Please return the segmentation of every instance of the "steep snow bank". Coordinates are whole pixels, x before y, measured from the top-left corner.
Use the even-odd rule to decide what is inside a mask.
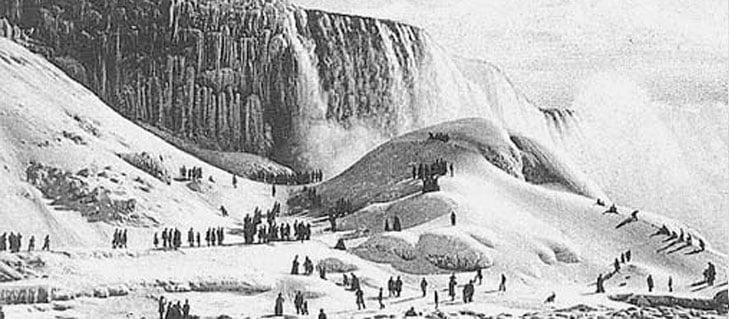
[[[123,218],[101,218],[107,223],[90,223],[82,214],[90,216],[104,210],[101,206],[113,205],[114,201],[102,200],[107,197],[134,202],[129,212],[148,225],[161,224],[186,228],[231,225],[236,219],[220,217],[217,208],[224,204],[234,218],[250,211],[256,206],[267,207],[272,203],[268,187],[241,178],[236,190],[230,185],[231,175],[182,152],[118,115],[89,91],[42,58],[4,38],[0,39],[0,129],[0,217],[0,232],[19,232],[23,234],[23,248],[32,234],[36,236],[36,245],[40,245],[43,236],[50,234],[52,246],[107,246],[114,226],[140,225]],[[190,190],[183,183],[172,181],[164,173],[176,178],[182,165],[202,167],[207,191],[202,193]],[[130,245],[148,244],[153,229],[131,228]],[[143,153],[148,154],[144,161],[127,161],[122,158],[136,158]],[[95,207],[80,203],[81,198],[101,203]],[[30,174],[27,170],[32,161],[41,166]],[[154,162],[154,167],[143,164]],[[208,182],[210,176],[216,182]]]

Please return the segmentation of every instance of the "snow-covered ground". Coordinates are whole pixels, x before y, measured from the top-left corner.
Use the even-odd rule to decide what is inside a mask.
[[[361,210],[340,221],[344,229],[369,231],[363,238],[360,232],[327,232],[325,223],[316,223],[312,241],[243,246],[238,235],[243,217],[257,206],[267,210],[275,201],[284,202],[291,190],[280,187],[274,199],[270,186],[239,178],[237,189],[231,185],[231,175],[190,156],[116,114],[91,93],[38,56],[5,39],[0,39],[0,201],[0,232],[22,232],[25,241],[34,234],[39,248],[46,233],[52,238],[51,252],[0,253],[0,276],[21,276],[25,279],[0,283],[0,291],[52,289],[59,300],[44,304],[3,306],[7,318],[157,318],[155,297],[163,295],[170,300],[189,300],[194,314],[209,318],[226,315],[236,318],[270,316],[278,292],[286,298],[285,313],[293,315],[293,293],[304,290],[313,316],[323,307],[331,318],[368,318],[391,315],[399,317],[409,308],[435,317],[432,290],[440,292],[442,317],[475,317],[505,313],[521,315],[584,304],[601,309],[629,309],[630,305],[609,300],[606,295],[593,294],[595,276],[611,272],[611,261],[625,250],[632,250],[633,260],[605,283],[609,293],[645,292],[645,276],[651,273],[656,280],[657,294],[666,294],[666,278],[672,275],[677,296],[712,297],[718,289],[695,286],[708,260],[725,270],[726,257],[710,248],[703,253],[687,255],[692,246],[670,254],[663,237],[649,237],[660,225],[701,236],[681,223],[641,210],[638,221],[616,229],[632,209],[620,206],[620,215],[604,215],[593,199],[604,194],[565,160],[536,146],[518,148],[507,131],[485,120],[466,120],[444,124],[400,137],[373,151],[341,175],[316,187],[327,204],[346,196]],[[70,173],[53,175],[105,191],[110,199],[135,201],[135,224],[124,218],[90,222],[88,216],[54,203],[29,181],[26,170],[32,161]],[[315,276],[289,276],[290,263],[295,255],[319,261],[332,257],[351,267],[363,283],[368,309],[356,311],[354,294],[341,287],[342,273],[330,272],[326,281]],[[228,232],[227,245],[167,251],[152,249],[152,234],[166,227],[202,229],[222,225]],[[203,167],[204,181],[196,185],[172,179],[169,184],[128,163],[118,155],[148,153],[175,178],[181,165]],[[441,192],[421,195],[417,182],[408,179],[412,162],[431,162],[439,157],[455,164],[456,176],[440,178]],[[456,255],[484,267],[484,283],[477,286],[474,304],[460,302],[461,286],[475,273],[436,262]],[[401,298],[385,298],[386,309],[377,309],[375,295],[391,276],[402,276],[405,287]],[[129,249],[111,250],[111,233],[120,226],[129,230]],[[524,170],[526,158],[553,182],[538,186]],[[382,233],[383,217],[401,216],[405,231]],[[451,303],[446,292],[448,277],[453,270],[458,273],[458,298]],[[451,142],[426,141],[427,131],[448,131]],[[347,233],[349,251],[332,250],[337,239]],[[426,275],[431,291],[426,298],[420,298],[419,282]],[[508,292],[495,292],[501,273],[508,277]],[[283,219],[312,219],[322,215],[312,211],[309,216],[290,216]],[[450,226],[447,213],[457,212],[457,226]],[[217,209],[223,204],[232,216],[224,218]],[[554,304],[542,303],[554,291],[557,297]],[[717,282],[726,286],[726,275],[720,272]],[[407,251],[407,259],[394,253]]]

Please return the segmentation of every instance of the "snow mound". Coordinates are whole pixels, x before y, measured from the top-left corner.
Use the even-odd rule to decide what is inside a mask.
[[[717,265],[726,265],[726,256],[710,249],[698,253],[698,241],[703,240],[710,247],[701,234],[683,223],[642,209],[632,218],[633,208],[618,206],[618,214],[602,214],[607,208],[595,204],[595,197],[611,203],[598,188],[560,153],[527,137],[510,133],[485,119],[466,119],[440,124],[398,137],[376,148],[340,175],[314,187],[326,207],[340,199],[350,200],[355,211],[338,219],[338,228],[351,231],[346,237],[365,237],[347,244],[351,252],[365,259],[390,265],[406,273],[419,274],[470,271],[481,268],[492,276],[503,274],[525,283],[555,283],[594,282],[598,273],[610,274],[613,261],[629,249],[641,261],[623,268],[639,277],[650,273],[664,278],[699,274],[709,261]],[[455,172],[438,178],[439,192],[421,193],[422,183],[412,178],[412,165],[433,163],[437,158],[453,164]],[[305,205],[305,201],[290,201],[314,216],[324,216],[328,210]],[[676,235],[675,240],[654,234],[664,226]],[[386,231],[386,225],[392,228],[395,217],[400,220],[402,232]],[[445,133],[449,138],[441,140],[430,138],[430,133]],[[618,285],[635,285],[617,277],[611,281]],[[455,226],[451,222],[451,213],[455,214]]]
[[[489,267],[494,263],[489,248],[468,235],[464,236],[457,233],[440,231],[436,233],[425,233],[419,236],[415,244],[408,240],[400,237],[398,233],[384,233],[371,237],[352,251],[361,257],[379,262],[391,263],[395,267],[409,272],[420,273],[436,272],[469,271]]]

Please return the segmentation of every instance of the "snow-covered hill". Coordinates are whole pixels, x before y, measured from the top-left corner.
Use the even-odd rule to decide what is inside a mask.
[[[0,232],[21,232],[26,240],[33,234],[40,245],[43,236],[50,234],[53,247],[108,247],[115,226],[139,225],[149,227],[162,225],[203,227],[231,225],[236,219],[222,218],[217,209],[224,204],[234,217],[252,211],[255,206],[268,207],[273,203],[269,189],[260,184],[240,178],[238,188],[233,189],[231,175],[179,150],[117,114],[94,95],[41,57],[33,54],[7,39],[0,38],[0,166],[0,200]],[[204,179],[199,188],[177,180],[181,166],[203,168]],[[148,153],[147,161],[157,164],[168,173],[168,177],[157,178],[123,159],[144,159],[142,153]],[[130,238],[133,245],[148,244],[151,232],[132,228]],[[82,209],[69,209],[69,205],[79,208],[79,201],[72,198],[48,198],[65,192],[71,192],[92,201]],[[113,208],[123,202],[135,207]],[[28,169],[33,162],[39,164],[29,174]],[[54,188],[72,187],[78,186],[73,189],[60,189],[56,192]],[[169,185],[164,181],[169,178],[173,179]],[[98,219],[106,222],[88,222]],[[215,183],[207,180],[211,175]]]
[[[340,199],[349,199],[356,212],[339,221],[339,226],[365,236],[354,252],[365,259],[387,263],[406,273],[444,273],[484,268],[492,277],[504,272],[516,281],[535,286],[571,283],[590,284],[599,273],[610,273],[613,260],[629,249],[634,257],[627,271],[609,281],[609,286],[624,286],[622,290],[644,286],[644,277],[651,273],[658,282],[666,282],[669,276],[680,279],[684,286],[678,291],[689,292],[694,279],[699,280],[701,272],[709,260],[724,269],[726,256],[710,248],[706,252],[692,254],[701,239],[709,246],[722,238],[706,238],[688,225],[647,211],[639,211],[637,221],[618,227],[635,209],[616,203],[621,214],[602,214],[607,208],[595,204],[597,198],[610,202],[597,187],[558,153],[525,137],[513,135],[486,119],[466,119],[440,124],[404,135],[381,145],[340,175],[315,187],[327,208]],[[421,182],[412,178],[411,167],[420,163],[430,164],[439,159],[454,164],[455,175],[439,178],[440,192],[421,194]],[[672,231],[692,236],[692,244],[667,240],[667,236],[650,236],[664,225]],[[397,216],[405,229],[401,232],[383,232],[386,219],[391,227]],[[428,138],[429,133],[447,133],[450,138],[447,142]],[[329,211],[309,207],[309,213],[318,216]],[[456,212],[457,226],[450,226],[449,214]],[[306,207],[306,194],[293,202]],[[714,294],[715,290],[709,289],[701,293]]]

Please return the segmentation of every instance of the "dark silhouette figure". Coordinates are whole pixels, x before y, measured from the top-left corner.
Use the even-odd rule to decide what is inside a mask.
[[[42,249],[42,250],[46,251],[50,251],[50,239],[49,235],[46,235],[44,238],[44,243]]]
[[[366,309],[366,306],[364,301],[363,292],[361,289],[357,289],[356,294],[355,292],[356,298],[356,302],[358,309],[359,310]]]
[[[556,293],[554,292],[552,292],[551,295],[548,296],[544,302],[545,304],[548,303],[553,303],[555,301],[556,297]]]
[[[383,302],[383,288],[380,287],[379,289],[379,293],[377,298],[379,305],[380,309],[384,309],[385,307],[384,303]]]
[[[398,216],[395,216],[394,218],[393,227],[393,231],[401,231],[401,225],[400,220]]]
[[[454,211],[452,211],[450,215],[450,217],[451,225],[454,226],[456,225],[456,215]]]
[[[715,281],[716,273],[715,267],[712,262],[708,262],[708,266],[707,267],[704,271],[704,279],[706,283],[710,286],[713,286]]]
[[[274,313],[276,316],[280,316],[283,315],[283,310],[284,298],[283,298],[281,293],[279,293],[277,298],[276,299],[275,304]]]
[[[327,317],[323,309],[320,309],[320,312],[318,316],[318,319],[327,319]]]
[[[649,293],[650,291],[651,293],[654,287],[654,281],[652,275],[648,275],[647,279],[646,279]]]
[[[604,284],[604,279],[602,275],[603,274],[599,274],[596,281],[596,293],[600,294],[601,293],[605,293]]]
[[[421,293],[422,291],[422,297],[426,297],[427,293],[427,288],[428,284],[425,278],[426,277],[423,277],[420,283]]]
[[[673,292],[673,280],[671,276],[669,276],[668,283],[668,290],[669,292]]]
[[[161,297],[158,300],[158,309],[159,317],[160,319],[164,319],[165,309],[165,301],[163,296],[159,296]]]
[[[506,290],[506,276],[503,274],[501,274],[501,279],[499,287],[499,289],[497,290],[505,292]]]
[[[451,301],[454,301],[455,295],[456,295],[455,290],[455,288],[457,284],[455,274],[452,274],[450,277],[448,287],[448,293],[451,298]]]
[[[291,273],[293,275],[298,275],[299,273],[299,267],[298,256],[297,254],[292,262]]]

